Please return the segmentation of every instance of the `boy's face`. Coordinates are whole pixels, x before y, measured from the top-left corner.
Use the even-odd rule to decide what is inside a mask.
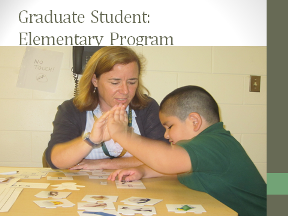
[[[168,139],[171,144],[176,144],[178,141],[183,140],[189,140],[196,136],[197,134],[194,130],[194,128],[192,122],[191,122],[188,117],[185,121],[182,121],[178,118],[175,116],[168,116],[161,112],[159,112],[159,117],[162,125],[164,126],[166,130],[164,136],[167,140]]]

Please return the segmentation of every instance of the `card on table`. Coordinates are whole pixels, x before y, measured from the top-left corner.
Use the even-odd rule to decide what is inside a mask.
[[[166,206],[169,212],[182,213],[191,212],[198,213],[202,213],[207,211],[203,208],[203,206],[202,205],[186,204],[166,204]]]
[[[40,207],[44,208],[48,208],[65,207],[73,207],[75,204],[71,202],[66,199],[60,199],[56,200],[38,200],[33,202],[35,203]]]
[[[116,202],[118,198],[118,196],[114,196],[98,195],[87,195],[81,200],[83,201],[92,202],[99,201],[112,202]]]
[[[157,203],[162,201],[162,199],[157,199],[141,197],[130,197],[130,198],[120,201],[123,202],[128,205],[135,205],[139,206],[150,205],[155,205]]]
[[[90,175],[86,172],[80,171],[78,172],[62,172],[66,175],[65,176],[69,177],[67,176],[83,176]]]
[[[73,180],[73,177],[72,176],[66,177],[68,176],[64,177],[57,177],[47,176],[47,180]]]
[[[108,179],[109,175],[89,175],[89,179]]]
[[[51,184],[47,183],[35,183],[21,182],[17,182],[15,183],[10,187],[26,188],[38,188],[45,189]]]
[[[151,215],[156,214],[156,211],[154,207],[150,207],[134,206],[130,206],[118,205],[118,213],[120,213],[124,215],[131,215],[138,214],[147,215]]]
[[[117,180],[115,180],[116,186],[119,189],[146,189],[146,188],[142,182],[141,180],[133,181],[128,181],[130,182],[122,181],[124,182]]]
[[[113,202],[96,201],[94,202],[78,202],[78,208],[79,210],[92,211],[102,210],[106,209],[104,210],[110,209],[115,210],[115,206],[114,206]]]
[[[66,192],[50,191],[42,191],[37,194],[35,196],[39,198],[48,198],[52,197],[50,198],[61,199],[66,198],[72,193],[70,192]]]
[[[102,171],[98,170],[94,170],[92,173],[92,175],[99,176],[105,176],[105,175],[109,176],[112,172],[103,171],[102,169]]]

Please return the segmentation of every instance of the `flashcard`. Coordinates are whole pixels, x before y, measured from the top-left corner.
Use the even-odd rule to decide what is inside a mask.
[[[108,179],[109,175],[89,175],[89,179]]]
[[[141,180],[133,181],[129,182],[123,181],[125,182],[119,182],[119,180],[115,180],[116,186],[119,189],[146,189],[146,188],[142,182]]]
[[[97,195],[87,195],[81,200],[83,201],[92,202],[99,201],[112,202],[116,202],[118,198],[118,196],[113,196]]]
[[[81,176],[90,175],[86,172],[78,171],[80,172],[62,172],[66,175],[64,176]]]
[[[130,197],[130,198],[120,201],[123,202],[128,205],[135,205],[139,206],[150,205],[155,205],[157,203],[162,201],[162,199],[156,199],[141,197]]]
[[[100,210],[95,212],[89,211],[78,211],[79,216],[85,216],[94,215],[98,216],[96,215],[103,216],[121,216],[117,211],[113,210],[101,210],[100,212]]]
[[[41,179],[42,177],[42,175],[17,175],[18,178],[23,179]]]
[[[73,190],[81,190],[76,187],[86,187],[82,185],[76,185],[76,183],[72,182],[67,182],[65,183],[64,183],[56,185],[52,185],[50,186],[57,187],[55,190],[62,190],[66,189]]]
[[[131,215],[138,214],[147,215],[151,215],[156,214],[156,211],[154,207],[146,207],[134,206],[130,206],[118,205],[118,213],[120,213],[124,215]]]
[[[113,202],[96,201],[97,202],[78,202],[78,208],[79,210],[92,211],[102,210],[107,209],[105,210],[110,209],[115,210],[115,206],[114,206]]]
[[[66,177],[57,177],[47,176],[47,180],[73,180],[73,177],[72,176]]]
[[[99,176],[105,176],[105,175],[109,176],[112,172],[108,172],[102,171],[101,172],[97,170],[98,171],[94,171],[93,170],[92,175]]]
[[[75,204],[71,202],[66,199],[59,199],[57,200],[42,200],[34,201],[34,203],[35,203],[40,207],[44,208],[48,208],[65,207],[73,207]]]
[[[197,214],[202,213],[207,211],[203,208],[203,206],[202,205],[186,204],[166,204],[166,206],[169,212],[182,213],[190,212],[199,213]]]
[[[31,171],[19,171],[17,175],[14,176],[18,176],[16,177],[23,179],[41,179],[41,178],[46,176],[47,174],[47,172],[37,171],[39,170],[35,170]]]
[[[100,182],[101,185],[107,185],[108,184],[107,181],[105,182]]]
[[[0,185],[1,186],[6,187],[6,186],[8,187],[12,185],[18,181],[19,180],[21,179],[19,178],[11,177],[7,177],[5,178],[1,178]]]
[[[37,194],[35,196],[39,198],[51,198],[49,197],[53,198],[60,199],[66,198],[72,193],[70,192],[66,192],[50,191],[42,191]]]
[[[21,182],[17,182],[15,183],[10,187],[26,188],[36,188],[45,189],[51,184],[47,183],[35,183]]]

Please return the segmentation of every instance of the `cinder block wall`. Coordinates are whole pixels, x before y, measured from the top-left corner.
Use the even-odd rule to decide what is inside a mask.
[[[149,90],[152,96],[160,103],[164,96],[176,88],[186,85],[199,85],[209,91],[219,104],[222,120],[227,130],[231,131],[232,135],[241,143],[253,161],[263,177],[266,181],[267,168],[267,88],[266,47],[155,47],[140,47],[132,47],[137,52],[144,55],[146,59],[146,65],[143,77],[144,84]],[[42,167],[42,154],[48,143],[57,106],[64,101],[73,97],[74,81],[71,70],[72,66],[72,47],[39,47],[37,48],[63,52],[64,56],[57,86],[56,93],[44,92],[16,87],[19,71],[26,47],[0,47],[0,92],[0,108],[1,112],[0,121],[0,166],[13,166]],[[249,92],[250,75],[261,75],[261,93]]]

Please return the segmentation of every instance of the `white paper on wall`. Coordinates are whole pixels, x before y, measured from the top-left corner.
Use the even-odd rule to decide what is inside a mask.
[[[17,87],[37,90],[51,92],[55,92],[57,84],[63,57],[63,53],[54,51],[46,50],[38,48],[31,47],[27,47],[25,54],[23,58],[19,75],[17,83]]]

